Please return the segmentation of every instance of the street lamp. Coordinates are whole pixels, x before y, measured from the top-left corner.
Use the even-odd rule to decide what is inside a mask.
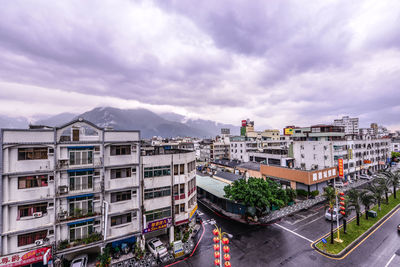
[[[224,259],[226,264],[222,265],[228,267],[232,265],[229,261],[231,257],[228,253],[230,249],[229,248],[228,243],[229,245],[229,239],[233,238],[233,235],[225,232],[222,232],[221,228],[219,228],[215,224],[215,228],[213,231],[214,236],[213,240],[215,244],[214,247],[215,252],[214,253],[215,260],[214,261],[215,266],[221,266],[223,261]]]

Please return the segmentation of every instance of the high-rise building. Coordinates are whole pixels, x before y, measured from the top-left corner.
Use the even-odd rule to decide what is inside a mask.
[[[348,116],[343,116],[342,119],[335,119],[334,122],[334,126],[339,126],[344,127],[344,132],[347,134],[358,134],[359,132],[359,118],[351,118]]]

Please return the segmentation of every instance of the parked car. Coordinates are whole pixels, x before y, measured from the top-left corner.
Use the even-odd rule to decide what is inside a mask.
[[[343,215],[339,213],[339,215],[337,212],[337,210],[338,209],[334,208],[333,213],[333,221],[337,221],[337,213],[339,216],[338,217],[339,221],[343,216]],[[325,213],[325,217],[327,220],[331,220],[332,216],[331,215],[330,209],[331,208],[327,209]]]
[[[162,242],[157,238],[152,238],[154,239],[150,239],[147,243],[147,246],[151,253],[158,259],[165,257],[168,253],[167,249],[166,248]]]
[[[88,263],[88,256],[87,254],[83,254],[81,255],[80,255],[74,258],[71,263],[71,267],[87,267]]]
[[[338,187],[343,187],[344,186],[343,182],[335,182],[335,186]]]
[[[400,223],[397,227],[398,233],[400,233]]]

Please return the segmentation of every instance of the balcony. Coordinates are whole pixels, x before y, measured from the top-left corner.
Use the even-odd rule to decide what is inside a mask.
[[[97,211],[91,212],[83,211],[80,209],[75,209],[74,211],[70,211],[69,213],[66,211],[62,211],[57,214],[57,222],[69,221],[76,220],[84,218],[95,217],[101,215],[101,212],[95,212]]]
[[[139,207],[138,203],[137,196],[132,196],[132,199],[130,200],[123,201],[111,203],[109,205],[109,213],[113,213],[122,212],[129,210],[136,209]]]
[[[41,216],[32,216],[22,217],[20,218],[15,220],[15,223],[10,224],[10,230],[31,229],[33,229],[41,227],[45,225],[49,225],[54,223],[54,216],[51,216],[53,210],[50,210],[52,211],[42,214],[39,215]]]
[[[54,188],[52,182],[50,185],[50,182],[48,186],[27,188],[9,191],[8,195],[9,197],[9,201],[19,201],[39,199],[45,199],[52,198],[54,195]]]
[[[131,164],[135,164],[139,163],[138,160],[137,154],[135,153],[131,153],[133,154],[123,155],[118,155],[107,157],[105,159],[105,165],[108,166],[126,165]]]
[[[83,164],[70,164],[70,160],[68,159],[59,159],[57,163],[57,169],[61,170],[70,169],[89,168],[97,167],[101,167],[102,165],[102,159],[97,157],[95,157],[91,162],[88,160],[86,161],[91,163]]]
[[[60,241],[57,244],[57,250],[64,250],[75,247],[86,245],[100,241],[103,239],[103,235],[100,233],[95,232],[85,237],[85,238],[73,241],[69,241],[68,239]]]
[[[108,231],[109,234],[108,238],[112,238],[125,235],[128,233],[133,232],[139,231],[139,223],[137,217],[135,218],[136,217],[132,218],[132,222],[125,224],[121,225],[111,226]]]
[[[17,172],[21,172],[42,171],[50,171],[53,169],[53,165],[49,159],[45,159],[47,160],[21,160],[17,161],[13,164],[12,165],[9,171],[10,173]]]
[[[105,182],[106,186],[106,190],[109,190],[121,188],[125,188],[135,186],[139,186],[139,182],[135,172],[134,174],[133,172],[133,176],[124,178],[111,179]]]

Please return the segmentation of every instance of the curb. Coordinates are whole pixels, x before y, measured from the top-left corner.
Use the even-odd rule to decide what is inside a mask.
[[[356,245],[368,235],[370,234],[388,218],[400,208],[400,204],[398,204],[388,213],[373,225],[365,232],[362,234],[346,247],[340,252],[337,254],[332,254],[324,251],[318,248],[316,245],[320,243],[322,239],[330,235],[330,233],[329,233],[325,235],[313,242],[311,246],[320,253],[329,257],[336,259],[340,259],[353,249]],[[352,219],[347,222],[350,222],[356,219],[356,217],[353,217]],[[343,228],[342,224],[339,228]],[[337,228],[334,232],[334,233],[337,232]],[[363,212],[361,215],[362,216]]]

